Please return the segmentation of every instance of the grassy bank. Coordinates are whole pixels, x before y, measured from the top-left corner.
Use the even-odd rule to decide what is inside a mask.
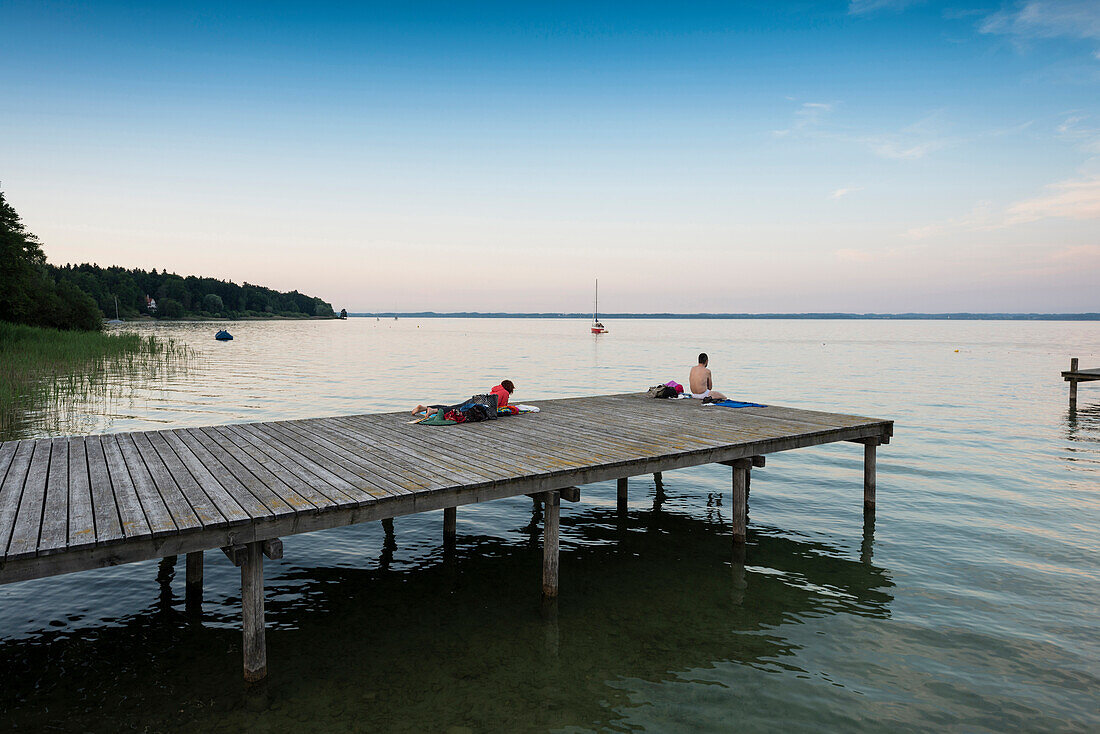
[[[51,417],[55,417],[74,401],[93,391],[105,390],[112,381],[125,380],[130,376],[145,375],[165,364],[174,365],[185,363],[192,355],[190,348],[174,340],[126,333],[62,331],[0,322],[0,441],[16,438],[26,433],[28,423],[37,423],[49,427]]]

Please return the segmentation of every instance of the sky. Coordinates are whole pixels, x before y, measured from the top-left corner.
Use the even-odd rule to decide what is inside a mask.
[[[0,187],[53,261],[161,269],[298,290],[350,310],[574,312],[591,308],[593,279],[599,277],[602,312],[1100,312],[1100,1],[945,2],[889,0],[819,2],[613,3],[134,3],[1,0],[0,10]]]

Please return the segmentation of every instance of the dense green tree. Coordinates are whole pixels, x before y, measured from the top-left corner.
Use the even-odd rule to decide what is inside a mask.
[[[224,309],[223,299],[218,295],[214,293],[208,293],[203,299],[203,308],[204,310],[213,314],[220,314]]]
[[[173,319],[182,318],[185,314],[185,310],[182,303],[172,298],[164,298],[158,301],[158,316],[165,318]]]
[[[284,293],[248,283],[241,285],[229,281],[197,276],[182,277],[166,270],[127,269],[115,266],[104,268],[96,264],[49,266],[36,237],[26,230],[18,215],[0,193],[0,320],[72,329],[99,328],[104,313],[114,318],[117,298],[118,315],[124,318],[151,315],[160,318],[176,318],[216,314],[232,318],[252,316],[333,316],[331,303],[295,291]],[[155,313],[146,309],[146,295],[155,298],[159,307]]]
[[[94,299],[81,290],[77,284],[67,281],[63,283],[53,278],[37,238],[26,230],[19,216],[0,190],[0,320],[63,329],[95,330],[101,327],[102,315]]]

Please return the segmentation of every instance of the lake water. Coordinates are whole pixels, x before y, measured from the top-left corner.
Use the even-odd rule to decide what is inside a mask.
[[[717,388],[736,398],[894,419],[895,440],[879,450],[878,516],[866,525],[862,513],[862,446],[842,444],[769,456],[767,468],[753,472],[748,545],[742,562],[731,553],[729,468],[714,465],[666,473],[661,493],[650,476],[632,480],[629,516],[616,516],[614,482],[585,486],[582,502],[562,507],[561,598],[555,611],[539,605],[541,553],[530,500],[521,498],[459,508],[457,554],[443,558],[440,512],[397,518],[391,539],[377,523],[284,538],[285,559],[266,563],[269,681],[249,690],[241,680],[239,572],[219,553],[208,553],[202,617],[187,613],[183,599],[183,563],[149,562],[0,587],[0,709],[5,729],[43,731],[297,732],[754,731],[1098,731],[1100,720],[1100,386],[1082,385],[1078,412],[1071,416],[1061,372],[1076,355],[1085,367],[1100,366],[1100,323],[828,321],[625,321],[609,323],[611,334],[593,338],[584,322],[560,320],[371,320],[230,323],[235,341],[215,343],[212,323],[123,326],[185,340],[198,352],[187,368],[116,377],[93,395],[31,418],[30,434],[102,432],[407,409],[419,402],[456,400],[511,378],[519,401],[644,389],[669,379],[684,381],[698,351],[709,351]]]

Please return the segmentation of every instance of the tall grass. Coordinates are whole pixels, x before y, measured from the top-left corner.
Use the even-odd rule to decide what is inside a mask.
[[[32,424],[43,426],[49,433],[49,426],[59,424],[58,417],[71,412],[72,406],[90,393],[106,391],[112,382],[138,376],[153,377],[163,366],[184,367],[194,353],[189,347],[170,338],[166,339],[129,333],[114,333],[61,331],[0,322],[0,440],[10,440],[25,435]]]

